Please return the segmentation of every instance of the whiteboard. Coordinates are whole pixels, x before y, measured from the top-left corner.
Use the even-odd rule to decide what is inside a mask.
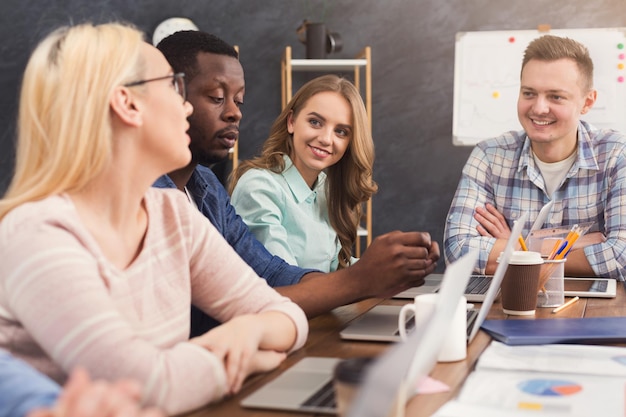
[[[597,127],[613,128],[626,133],[626,28],[604,28],[600,29],[566,29],[541,32],[536,30],[461,32],[457,33],[455,48],[454,98],[453,119],[453,145],[472,146],[481,140],[501,135],[506,131],[522,129],[517,117],[517,101],[519,90],[521,65],[524,51],[529,42],[538,37],[547,34],[569,37],[585,45],[588,49],[594,64],[594,87],[598,92],[598,98],[593,108],[581,118]]]

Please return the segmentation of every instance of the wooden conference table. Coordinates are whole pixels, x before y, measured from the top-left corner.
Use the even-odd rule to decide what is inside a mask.
[[[314,414],[244,409],[238,404],[242,399],[278,375],[304,357],[311,356],[336,357],[377,356],[388,348],[390,344],[375,342],[354,342],[342,341],[338,333],[350,322],[377,304],[402,305],[409,300],[391,300],[369,299],[354,304],[338,308],[329,313],[310,320],[310,333],[307,343],[303,348],[289,356],[279,368],[269,373],[249,378],[240,393],[219,403],[198,410],[186,415],[190,417],[266,417],[272,416],[285,417],[304,417],[322,414]],[[491,341],[490,337],[481,330],[469,346],[467,358],[462,361],[451,363],[438,363],[430,375],[434,378],[450,386],[450,391],[445,393],[417,395],[409,400],[406,410],[406,417],[414,417],[430,416],[447,401],[456,395],[466,377],[473,369],[478,358]],[[556,314],[552,314],[552,308],[538,308],[535,317],[516,317],[504,315],[498,298],[491,309],[487,319],[502,319],[569,318],[619,316],[626,316],[626,291],[621,283],[617,284],[617,297],[613,299],[605,299],[595,298],[581,299],[576,303]]]

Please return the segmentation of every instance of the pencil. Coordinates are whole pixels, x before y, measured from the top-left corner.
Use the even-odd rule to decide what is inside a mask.
[[[578,301],[580,297],[576,296],[560,306],[555,308],[552,312],[553,313],[557,313],[566,308],[572,305]]]
[[[526,246],[525,242],[522,236],[519,236],[518,240],[521,246],[521,249],[524,251],[528,251],[527,247]]]

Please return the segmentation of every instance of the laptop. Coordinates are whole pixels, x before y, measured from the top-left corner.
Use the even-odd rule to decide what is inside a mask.
[[[492,280],[493,276],[489,275],[482,275],[476,274],[471,276],[464,294],[468,302],[483,302]],[[395,299],[413,299],[418,295],[432,293],[439,291],[443,274],[430,274],[425,279],[424,285],[417,287],[413,287],[392,296]]]
[[[336,414],[333,381],[333,370],[340,358],[318,357],[306,357],[274,379],[241,401],[242,407],[326,414]],[[444,334],[438,330],[449,326],[463,289],[479,255],[476,251],[472,251],[448,267],[435,307],[430,319],[420,323],[411,334],[406,343],[400,343],[397,354],[392,358],[402,365],[393,369],[408,369],[406,377],[413,381],[418,376],[429,372],[436,362],[436,354],[443,342]],[[397,375],[400,379],[406,375]],[[394,400],[392,395],[389,400]]]
[[[493,277],[489,275],[483,275],[477,274],[471,276],[467,287],[465,291],[465,296],[468,302],[483,302],[490,285]],[[413,299],[417,295],[437,292],[439,288],[443,274],[432,274],[425,278],[425,284],[421,286],[410,288],[395,295],[391,298],[406,299]],[[544,205],[533,223],[525,240],[533,233],[542,228],[554,203],[552,200]]]
[[[395,342],[400,340],[398,325],[398,318],[401,306],[378,305],[356,319],[340,332],[341,339],[349,340]],[[467,332],[468,343],[474,338],[491,307],[499,291],[502,280],[507,269],[510,257],[514,249],[528,215],[527,211],[516,221],[510,236],[501,255],[500,260],[486,292],[480,310],[468,309]],[[406,326],[408,331],[415,323],[413,315],[408,315]],[[452,279],[463,281],[463,276],[453,277]],[[446,269],[446,276],[450,273]],[[466,284],[469,277],[465,277]]]

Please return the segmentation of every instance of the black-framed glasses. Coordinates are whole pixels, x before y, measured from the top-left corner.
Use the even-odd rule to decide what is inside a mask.
[[[141,85],[150,82],[162,80],[172,78],[172,83],[176,91],[183,99],[184,102],[187,98],[185,81],[184,79],[185,75],[182,71],[178,73],[172,74],[165,76],[149,79],[144,80],[140,80],[124,84],[125,87],[129,87]]]

